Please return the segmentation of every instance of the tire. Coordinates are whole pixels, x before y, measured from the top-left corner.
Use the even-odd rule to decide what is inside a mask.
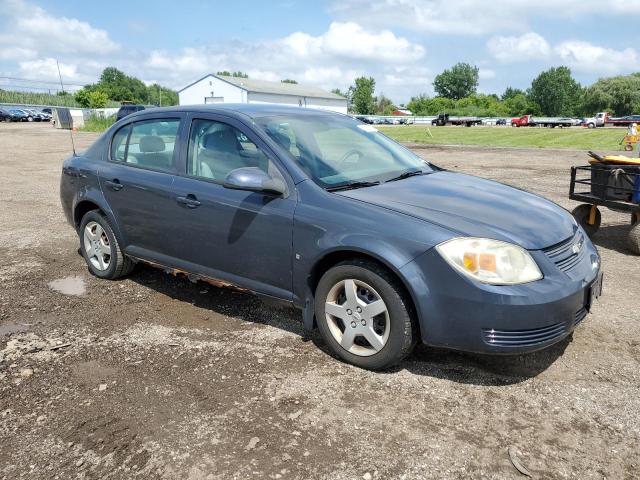
[[[576,220],[579,225],[583,228],[589,237],[593,235],[599,230],[601,223],[601,214],[600,210],[596,207],[595,223],[592,225],[588,223],[588,221],[592,205],[588,204],[582,204],[573,209],[572,214]]]
[[[135,266],[134,262],[123,254],[118,241],[109,222],[105,216],[97,210],[93,210],[86,213],[81,221],[79,232],[81,253],[86,262],[90,272],[95,276],[99,278],[112,280],[129,274]],[[88,230],[93,230],[96,238],[95,243],[88,235]],[[94,255],[96,242],[99,243],[100,251]],[[107,248],[109,249],[109,254],[105,253]]]
[[[591,129],[595,128],[595,125],[593,123],[589,123],[588,126],[589,129]]]
[[[628,235],[628,245],[631,251],[636,255],[640,255],[640,221],[636,221],[631,228]]]
[[[398,363],[411,352],[417,340],[417,329],[410,301],[398,280],[385,269],[374,262],[356,259],[340,263],[326,272],[319,281],[315,294],[315,312],[317,324],[322,336],[332,352],[345,361],[361,368],[372,370],[386,369]],[[354,282],[357,309],[364,308],[356,312],[348,308],[351,303],[347,298],[346,289],[350,282]],[[377,304],[377,300],[382,300],[386,311],[369,317],[366,313],[366,306]],[[334,316],[327,313],[327,303],[332,305],[342,317]],[[368,340],[373,330],[379,342],[375,348]],[[341,342],[350,345],[349,349],[342,347]],[[345,341],[345,331],[351,334]]]

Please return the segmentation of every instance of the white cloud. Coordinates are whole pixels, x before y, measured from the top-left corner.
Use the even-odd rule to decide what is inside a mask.
[[[487,44],[488,51],[498,60],[507,63],[528,61],[534,59],[543,59],[548,57],[551,52],[551,48],[546,40],[538,34],[533,32],[529,32],[519,36],[498,36],[491,38]]]
[[[577,71],[582,72],[604,74],[614,74],[640,68],[639,56],[637,51],[633,48],[627,48],[623,50],[618,50],[597,46],[587,42],[581,41],[565,41],[555,47],[554,51],[562,61],[565,64]]]
[[[31,52],[36,52],[40,55],[63,55],[78,54],[105,55],[118,51],[121,47],[110,38],[105,30],[95,28],[87,23],[74,18],[58,17],[49,14],[41,8],[30,5],[21,0],[0,0],[0,17],[7,17],[7,31],[0,35],[0,49],[14,48],[18,46]]]
[[[369,60],[382,61],[390,63],[400,63],[417,60],[424,56],[425,49],[420,45],[413,44],[404,38],[398,37],[392,32],[388,30],[383,30],[379,32],[368,32],[356,23],[352,22],[341,23],[333,22],[326,33],[316,37],[300,32],[294,33],[284,38],[281,42],[284,46],[289,48],[292,54],[303,56],[311,55],[316,56],[322,55],[357,60]]]
[[[243,70],[251,77],[277,81],[286,78],[291,78],[303,83],[316,85],[327,89],[348,87],[357,75],[371,75],[379,80],[378,91],[384,90],[387,95],[406,96],[402,85],[385,81],[399,71],[403,71],[406,78],[411,84],[413,64],[425,56],[425,48],[387,30],[371,32],[352,22],[333,22],[324,33],[315,36],[302,32],[296,32],[279,39],[253,43],[233,42],[196,48],[185,48],[178,52],[152,51],[143,63],[144,71],[142,78],[163,78],[178,89],[203,74],[223,70]],[[426,83],[420,90],[427,88]]]
[[[481,80],[487,80],[492,79],[496,77],[496,72],[492,69],[484,68],[480,68],[478,73],[480,81]]]
[[[487,44],[487,48],[494,58],[503,63],[514,63],[541,60],[551,63],[566,65],[576,72],[597,74],[601,75],[622,73],[640,69],[640,55],[636,49],[630,47],[620,50],[599,46],[584,41],[572,40],[564,41],[552,47],[541,35],[531,32],[519,36],[505,37],[501,36],[491,38]]]
[[[627,16],[632,12],[640,10],[640,0],[538,0],[534,1],[508,0],[380,0],[336,0],[330,10],[342,20],[354,20],[367,27],[392,27],[402,26],[413,30],[460,35],[474,35],[492,33],[503,31],[520,31],[527,28],[527,21],[533,18],[578,18],[590,14]]]

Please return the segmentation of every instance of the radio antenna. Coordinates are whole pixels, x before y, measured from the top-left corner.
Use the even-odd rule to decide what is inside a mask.
[[[71,122],[70,135],[71,142],[72,146],[73,156],[76,156],[75,146],[73,136],[73,117],[69,114]],[[64,93],[64,87],[60,69],[58,60],[56,58],[56,63],[60,82],[63,95]]]

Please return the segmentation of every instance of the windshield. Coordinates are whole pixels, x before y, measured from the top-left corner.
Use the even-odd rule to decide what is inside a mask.
[[[262,127],[270,137],[286,150],[302,169],[317,183],[325,188],[330,188],[364,182],[384,182],[410,172],[418,174],[432,172],[433,168],[427,162],[376,130],[375,128],[348,117],[328,115],[306,115],[297,115],[261,117],[255,119],[256,123]]]

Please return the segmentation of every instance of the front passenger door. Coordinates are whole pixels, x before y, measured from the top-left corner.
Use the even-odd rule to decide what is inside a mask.
[[[179,225],[174,231],[179,237],[182,248],[173,254],[194,264],[204,273],[217,278],[222,278],[259,292],[283,298],[292,299],[292,240],[293,216],[296,203],[294,185],[285,178],[282,170],[262,143],[251,131],[235,120],[215,117],[192,120],[190,132],[185,175],[176,176],[173,190],[178,198],[192,199],[192,204],[174,201],[172,218],[179,219]],[[223,186],[224,179],[229,172],[240,167],[257,167],[289,184],[289,192],[281,197],[271,194],[228,189]]]

